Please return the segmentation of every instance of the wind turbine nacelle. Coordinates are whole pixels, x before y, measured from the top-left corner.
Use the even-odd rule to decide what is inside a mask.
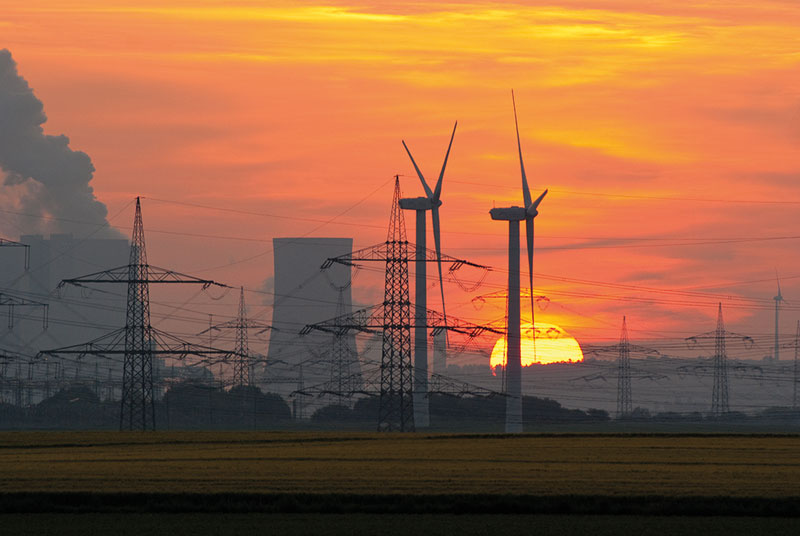
[[[510,221],[522,221],[530,217],[527,213],[525,207],[512,206],[514,207],[496,208],[490,209],[490,215],[493,220]]]
[[[441,206],[442,202],[438,199],[435,203],[430,199],[426,197],[417,197],[415,198],[400,198],[399,203],[401,209],[408,210],[430,210],[435,207]]]

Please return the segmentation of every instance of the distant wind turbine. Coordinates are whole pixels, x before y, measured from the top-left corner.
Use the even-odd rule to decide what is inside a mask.
[[[426,211],[431,211],[433,229],[442,303],[442,312],[446,326],[445,304],[441,260],[441,245],[439,207],[443,204],[440,199],[445,171],[457,126],[456,121],[435,189],[431,190],[405,142],[402,143],[412,163],[426,193],[425,197],[399,199],[401,209],[416,211],[415,290],[415,323],[413,391],[414,419],[415,427],[429,427],[429,407],[427,395],[428,387],[427,322],[427,279],[426,266],[427,258],[426,235]]]
[[[506,363],[507,399],[505,432],[510,433],[522,433],[521,351],[520,316],[520,271],[519,222],[524,220],[526,224],[526,237],[530,288],[533,289],[533,255],[534,219],[538,214],[537,208],[547,193],[547,189],[534,201],[532,201],[523,161],[513,89],[512,98],[523,191],[524,207],[515,206],[503,208],[494,208],[489,211],[493,220],[509,221],[508,284],[507,354]],[[533,304],[533,292],[531,292],[531,320],[535,332]]]

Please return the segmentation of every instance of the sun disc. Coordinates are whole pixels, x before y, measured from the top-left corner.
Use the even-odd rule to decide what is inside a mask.
[[[578,362],[583,361],[583,354],[578,342],[564,330],[553,324],[537,322],[535,331],[530,323],[521,323],[521,366],[529,366],[533,364],[544,364],[564,362]],[[506,338],[502,337],[495,343],[490,360],[490,365],[492,369],[498,366],[504,366],[506,362]]]

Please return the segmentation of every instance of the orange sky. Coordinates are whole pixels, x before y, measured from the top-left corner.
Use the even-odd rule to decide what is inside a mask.
[[[490,207],[521,203],[509,88],[516,90],[526,168],[533,189],[551,188],[537,219],[536,286],[552,300],[541,319],[562,325],[580,340],[615,339],[625,313],[633,337],[685,336],[714,328],[716,298],[654,293],[646,289],[686,289],[766,300],[757,306],[724,300],[730,328],[765,335],[771,332],[775,268],[782,275],[784,296],[789,302],[781,324],[788,334],[800,315],[799,239],[764,239],[800,236],[800,160],[797,149],[800,138],[800,5],[792,1],[737,2],[601,1],[491,3],[284,2],[113,1],[27,2],[5,0],[0,11],[0,48],[7,48],[46,109],[45,132],[68,135],[73,149],[88,152],[97,171],[91,185],[121,231],[128,235],[132,209],[119,213],[137,193],[143,197],[151,263],[255,289],[271,274],[271,238],[277,236],[353,236],[358,248],[384,240],[393,173],[402,173],[405,195],[423,195],[399,140],[406,139],[426,175],[436,176],[454,119],[460,121],[442,195],[443,248],[450,254],[498,267],[481,289],[469,294],[448,283],[448,312],[467,319],[486,320],[503,316],[499,302],[489,302],[477,311],[471,297],[500,289],[505,283],[506,225],[489,219]],[[162,199],[283,216],[276,218],[177,206]],[[380,293],[366,274],[355,294],[363,303],[377,301]],[[645,287],[639,290],[574,283],[573,279]],[[164,234],[156,230],[234,238],[229,240]],[[641,303],[630,298],[658,298],[658,303]],[[0,228],[7,237],[19,234],[12,228]]]

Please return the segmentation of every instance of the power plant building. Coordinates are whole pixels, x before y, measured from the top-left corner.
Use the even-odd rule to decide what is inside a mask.
[[[336,263],[324,270],[320,268],[327,259],[352,253],[352,238],[274,238],[273,242],[274,256],[274,293],[272,327],[269,344],[265,379],[269,391],[276,392],[285,396],[302,387],[316,385],[331,381],[333,376],[332,366],[333,334],[315,332],[301,336],[300,331],[306,325],[319,322],[352,312],[351,267]],[[361,372],[355,352],[355,334],[346,335],[345,343],[352,351],[350,369]]]
[[[0,348],[32,357],[40,350],[78,344],[98,337],[125,324],[125,291],[111,288],[90,289],[71,287],[56,291],[60,281],[128,263],[129,245],[126,239],[91,239],[75,238],[72,234],[53,234],[48,237],[41,235],[22,235],[19,241],[29,246],[30,262],[29,270],[25,268],[23,248],[0,248],[0,286],[4,294],[29,301],[49,304],[48,327],[42,326],[43,308],[36,306],[0,306]],[[32,361],[32,369],[22,371],[37,380],[60,375],[64,382],[105,379],[110,375],[118,378],[121,374],[121,361],[88,356],[84,358],[64,361],[42,358]],[[35,399],[45,396],[58,387],[49,382],[49,388],[33,395]],[[8,400],[8,392],[0,396]]]

